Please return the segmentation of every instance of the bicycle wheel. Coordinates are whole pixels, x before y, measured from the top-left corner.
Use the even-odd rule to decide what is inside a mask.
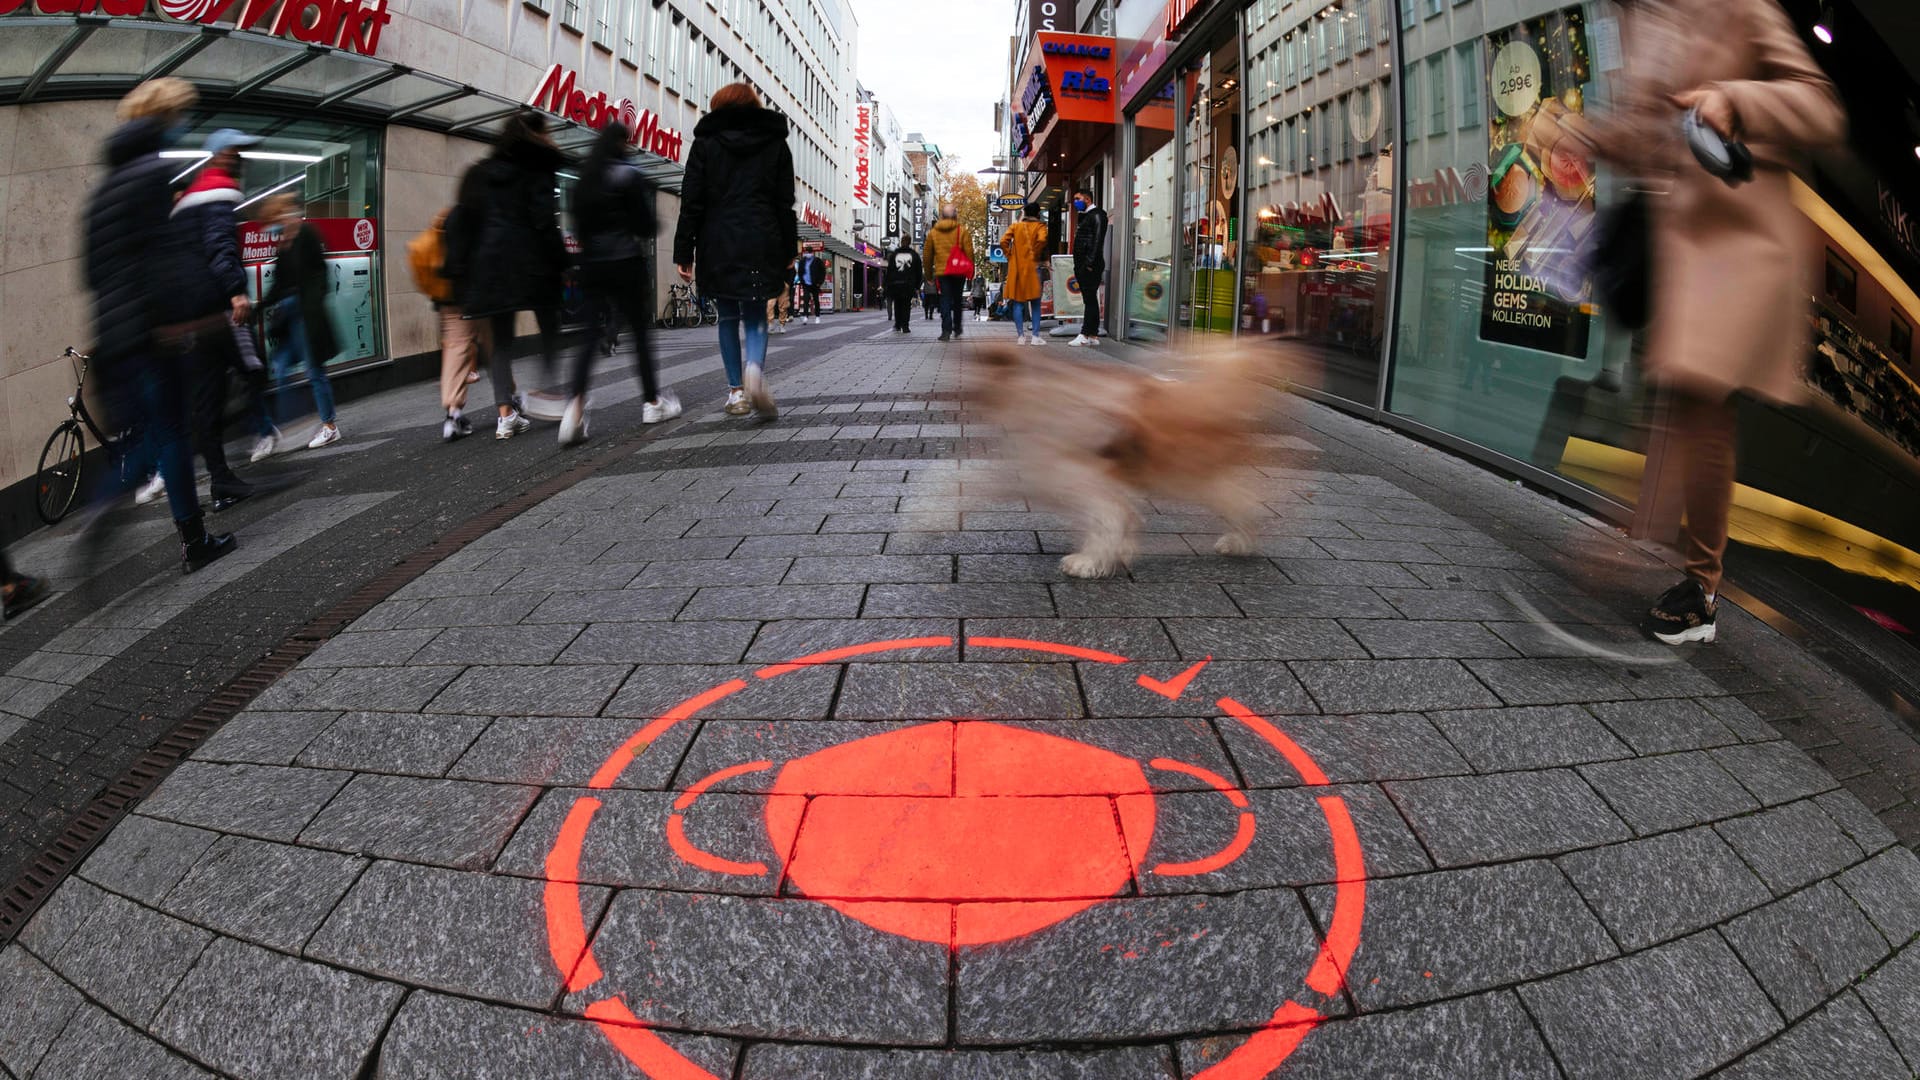
[[[700,304],[700,316],[703,323],[710,326],[717,324],[719,318],[717,304],[709,299],[701,299]]]
[[[36,481],[36,510],[40,518],[48,525],[57,523],[71,510],[80,489],[83,468],[84,434],[78,421],[69,419],[57,427],[47,441],[40,457]]]
[[[684,298],[679,301],[679,311],[678,326],[686,329],[697,328],[700,324],[700,317],[697,306],[690,300]]]

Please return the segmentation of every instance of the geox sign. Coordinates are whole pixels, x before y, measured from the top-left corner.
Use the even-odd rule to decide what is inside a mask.
[[[85,14],[132,17],[156,14],[173,21],[212,25],[232,12],[232,26],[238,30],[259,31],[311,44],[324,45],[371,56],[376,54],[382,29],[391,19],[387,0],[32,0],[32,9],[46,15]],[[0,0],[0,17],[26,7],[29,0]]]

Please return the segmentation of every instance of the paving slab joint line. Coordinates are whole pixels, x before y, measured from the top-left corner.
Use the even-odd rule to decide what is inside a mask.
[[[28,862],[28,869],[0,890],[0,948],[10,944],[67,875],[76,869],[126,813],[157,786],[192,751],[281,676],[348,625],[432,567],[490,531],[613,464],[658,429],[641,429],[612,441],[565,472],[555,475],[474,517],[394,566],[294,631],[213,692],[72,817],[59,835]]]

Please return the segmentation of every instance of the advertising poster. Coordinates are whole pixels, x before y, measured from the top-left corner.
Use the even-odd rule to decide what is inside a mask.
[[[332,362],[341,363],[362,359],[376,355],[376,333],[373,303],[373,258],[369,255],[327,255],[329,286],[327,307],[341,350]]]
[[[1489,113],[1488,258],[1480,335],[1486,341],[1576,357],[1586,356],[1590,332],[1591,287],[1579,252],[1595,224],[1594,165],[1572,138],[1563,137],[1562,116],[1583,114],[1585,89],[1593,77],[1585,19],[1580,8],[1572,7],[1487,35]]]
[[[370,218],[312,219],[305,222],[320,238],[327,269],[327,307],[341,352],[329,361],[336,365],[379,355],[374,304],[374,274],[376,222]],[[251,298],[257,304],[272,288],[275,261],[279,254],[278,241],[266,221],[243,221],[239,225],[242,259],[249,269],[248,279]],[[270,353],[278,344],[268,332],[264,345]]]
[[[1129,317],[1134,321],[1166,328],[1168,321],[1168,299],[1170,275],[1169,263],[1160,261],[1136,261],[1132,282],[1132,294]]]
[[[1051,314],[1062,319],[1079,319],[1084,316],[1085,308],[1077,280],[1073,277],[1073,258],[1069,255],[1056,255],[1051,257],[1051,277],[1056,286]]]

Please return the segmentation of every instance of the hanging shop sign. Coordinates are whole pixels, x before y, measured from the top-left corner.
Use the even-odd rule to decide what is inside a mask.
[[[1113,39],[1091,35],[1043,33],[1037,39],[1045,70],[1048,95],[1062,120],[1112,124],[1115,119],[1115,52]]]
[[[1059,30],[1061,22],[1072,19],[1073,9],[1070,0],[1029,0],[1029,33]]]
[[[802,221],[826,234],[831,234],[833,230],[832,221],[827,215],[813,208],[810,203],[803,203],[802,210]]]
[[[1015,154],[1023,159],[1032,155],[1033,148],[1031,130],[1024,114],[1017,111],[1013,113],[1013,130],[1012,147]]]
[[[1166,34],[1168,38],[1175,37],[1192,18],[1195,13],[1204,9],[1207,5],[1207,0],[1170,0],[1166,9]]]
[[[900,237],[901,216],[900,197],[898,192],[888,192],[885,197],[885,232],[888,237]]]
[[[1034,131],[1043,129],[1051,115],[1054,102],[1045,64],[1034,64],[1022,95],[1021,111],[1026,117],[1029,130]]]
[[[631,99],[624,98],[609,100],[604,90],[590,95],[576,86],[577,74],[556,63],[548,71],[526,103],[531,106],[597,130],[616,120],[628,128],[632,145],[678,163],[681,159],[683,136],[678,130],[661,126],[660,118],[650,110],[639,109]]]
[[[45,15],[88,14],[134,17],[156,14],[171,21],[211,25],[232,13],[232,26],[238,30],[254,31],[371,56],[376,54],[382,29],[391,19],[387,0],[239,0],[32,0],[32,10]],[[0,0],[0,17],[28,7],[28,0]]]
[[[1488,34],[1486,79],[1489,110],[1489,169],[1486,191],[1491,256],[1486,263],[1480,337],[1486,341],[1576,357],[1586,357],[1590,337],[1591,283],[1581,259],[1575,257],[1593,228],[1595,211],[1594,166],[1577,141],[1558,136],[1567,125],[1553,122],[1568,114],[1581,114],[1592,71],[1584,12],[1577,5]]]
[[[855,169],[853,196],[854,204],[861,207],[872,206],[869,194],[871,176],[870,155],[869,151],[871,115],[869,105],[865,103],[856,104],[854,133]]]
[[[1025,199],[1019,194],[1002,194],[997,201],[998,209],[1011,211],[1022,210],[1026,204]]]

